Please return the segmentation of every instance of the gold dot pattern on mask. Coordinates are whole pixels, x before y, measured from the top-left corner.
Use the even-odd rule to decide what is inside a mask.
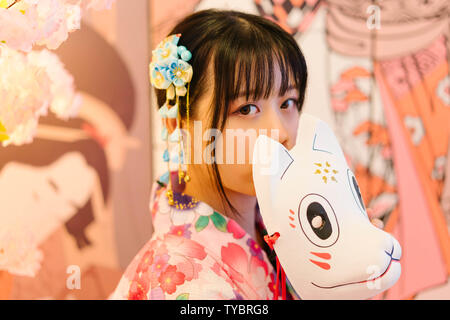
[[[332,168],[331,164],[326,161],[324,164],[320,163],[314,163],[314,165],[318,167],[315,171],[314,174],[321,175],[321,177],[322,181],[326,184],[329,180],[333,181],[337,183],[338,182],[335,176],[338,172],[338,171]]]

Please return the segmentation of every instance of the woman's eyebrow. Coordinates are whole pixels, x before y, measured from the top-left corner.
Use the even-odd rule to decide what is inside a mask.
[[[288,92],[292,90],[296,90],[299,88],[295,87],[297,86],[291,85],[286,89],[286,92]]]
[[[236,97],[236,99],[243,98],[241,97],[246,97],[247,93],[245,91],[241,91]],[[286,88],[286,93],[292,90],[296,90],[297,88],[297,87],[293,85],[289,85],[287,89]],[[248,92],[248,96],[250,97],[255,95],[254,94],[255,90],[251,90]],[[280,98],[281,96],[281,91],[279,94]]]

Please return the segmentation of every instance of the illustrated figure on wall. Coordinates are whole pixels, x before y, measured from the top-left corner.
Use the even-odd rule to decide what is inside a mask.
[[[124,62],[114,47],[87,25],[83,25],[80,31],[73,34],[56,52],[74,77],[78,89],[83,95],[83,104],[77,117],[68,121],[62,121],[50,115],[42,118],[36,138],[33,143],[17,147],[9,146],[2,150],[0,161],[0,196],[3,210],[0,215],[1,224],[10,226],[22,222],[26,223],[17,227],[30,233],[43,252],[42,268],[34,279],[26,277],[15,277],[12,298],[37,298],[41,297],[66,298],[62,294],[65,282],[67,266],[75,262],[85,271],[101,268],[112,277],[111,287],[120,276],[115,245],[113,210],[111,199],[112,173],[121,169],[124,163],[128,149],[139,147],[139,141],[129,135],[135,111],[135,95],[132,80]],[[95,293],[97,298],[105,298],[109,292]]]

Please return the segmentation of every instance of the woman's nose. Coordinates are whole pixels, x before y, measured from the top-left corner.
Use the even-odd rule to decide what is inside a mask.
[[[273,139],[284,145],[289,150],[289,132],[282,116],[281,113],[273,110],[269,111],[271,112],[267,112],[264,118],[264,123],[263,127],[267,129],[267,134]]]

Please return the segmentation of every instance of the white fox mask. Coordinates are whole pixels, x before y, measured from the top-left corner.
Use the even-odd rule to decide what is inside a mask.
[[[288,279],[302,299],[366,299],[372,297],[394,285],[401,273],[400,259],[401,255],[401,247],[394,237],[371,224],[366,211],[356,179],[349,167],[335,135],[326,123],[311,115],[302,113],[299,122],[299,134],[297,143],[291,150],[287,150],[283,145],[264,135],[259,135],[254,147],[253,156],[253,179],[262,218],[269,235],[279,232],[280,236],[274,244],[274,249]]]

